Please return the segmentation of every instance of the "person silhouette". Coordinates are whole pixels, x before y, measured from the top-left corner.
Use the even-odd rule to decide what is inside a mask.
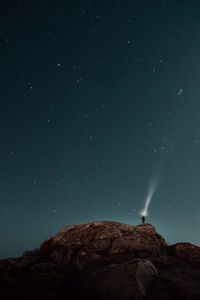
[[[145,221],[145,216],[142,216],[142,222],[144,225]]]

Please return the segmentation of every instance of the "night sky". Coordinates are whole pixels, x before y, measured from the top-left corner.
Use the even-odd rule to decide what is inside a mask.
[[[200,246],[200,1],[196,0],[99,0],[65,1],[60,0],[20,1],[1,1],[0,16],[0,169],[0,257],[19,256],[26,250],[38,247],[44,239],[57,233],[63,226],[99,220],[112,220],[135,225],[141,223],[140,210],[144,208],[145,199],[152,181],[157,184],[146,221],[154,225],[159,233],[163,235],[169,244],[177,242],[191,242]]]

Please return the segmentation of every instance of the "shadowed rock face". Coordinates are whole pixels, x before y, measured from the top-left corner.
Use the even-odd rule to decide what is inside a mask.
[[[200,299],[200,248],[187,242],[168,246],[162,236],[158,234],[152,224],[145,224],[134,226],[113,222],[103,221],[65,227],[54,236],[44,241],[38,251],[28,252],[24,256],[14,259],[0,260],[0,299],[98,299],[110,299],[136,300],[171,299]]]

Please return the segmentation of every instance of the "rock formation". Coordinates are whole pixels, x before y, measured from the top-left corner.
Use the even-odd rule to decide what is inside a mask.
[[[179,243],[168,247],[163,237],[159,235],[151,224],[145,224],[134,226],[114,222],[102,221],[64,227],[54,236],[44,241],[39,249],[34,251],[26,251],[22,257],[14,259],[5,259],[0,261],[0,299],[6,299],[84,299],[135,300],[172,299],[200,299],[200,247],[187,243]]]

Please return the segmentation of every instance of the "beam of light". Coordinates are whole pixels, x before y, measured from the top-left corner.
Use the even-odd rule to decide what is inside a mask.
[[[145,201],[145,205],[143,210],[141,212],[140,210],[140,215],[145,217],[146,216],[148,215],[148,209],[152,198],[157,188],[158,183],[156,182],[158,181],[152,181],[149,187],[148,193]]]

